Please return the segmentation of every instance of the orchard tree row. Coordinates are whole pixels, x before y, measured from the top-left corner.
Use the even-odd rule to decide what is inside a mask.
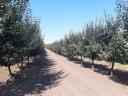
[[[110,70],[110,75],[111,73],[112,75],[115,62],[118,62],[122,64],[128,64],[128,7],[125,2],[121,1],[122,0],[117,0],[116,3],[116,16],[113,17],[106,14],[104,19],[95,20],[95,22],[91,22],[85,25],[82,30],[84,31],[80,32],[76,32],[78,33],[72,32],[71,32],[62,39],[59,41],[57,41],[49,45],[48,44],[48,48],[57,53],[61,55],[63,55],[69,58],[81,58],[81,62],[83,62],[83,58],[90,58],[92,61],[92,68],[94,68],[94,60],[96,59],[101,60],[105,60],[111,62],[112,66]]]
[[[40,22],[38,18],[33,17],[31,11],[29,7],[29,1],[27,0],[0,0],[0,66],[4,66],[9,68],[8,69],[11,76],[12,74],[10,67],[12,65],[17,64],[21,64],[22,67],[23,61],[28,60],[28,64],[29,62],[29,58],[33,56],[35,56],[41,53],[43,48],[43,41],[41,38]]]

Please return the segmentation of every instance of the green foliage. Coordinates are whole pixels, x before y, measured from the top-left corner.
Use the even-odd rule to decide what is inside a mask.
[[[27,56],[32,57],[30,56],[35,56],[41,53],[43,42],[43,41],[41,38],[40,27],[39,20],[33,18],[31,14],[31,12],[28,6],[29,2],[26,0],[6,0],[1,3],[0,4],[0,65],[3,66],[9,67],[9,71],[11,71],[10,68],[11,65],[21,63],[19,62],[23,62]],[[11,75],[11,72],[10,73]]]
[[[67,35],[65,36],[63,40],[58,41],[49,45],[49,48],[53,51],[62,55],[64,55],[71,58],[80,57],[87,57],[91,59],[93,64],[95,59],[100,59],[109,61],[113,64],[112,65],[111,71],[113,71],[115,61],[123,64],[127,64],[128,62],[128,9],[127,5],[124,1],[120,0],[117,0],[116,3],[116,18],[110,17],[108,14],[108,17],[105,13],[105,19],[101,19],[94,21],[96,22],[91,22],[85,25],[82,32],[74,33],[76,32],[71,32]]]
[[[114,37],[112,38],[110,43],[108,47],[108,60],[112,62],[116,62],[125,63],[125,57],[124,59],[125,51],[125,47],[124,49],[125,42],[121,34],[117,34],[119,35],[112,36]]]

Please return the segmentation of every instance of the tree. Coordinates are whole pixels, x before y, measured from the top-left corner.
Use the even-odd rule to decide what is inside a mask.
[[[124,63],[125,58],[124,57],[124,53],[125,49],[124,48],[125,42],[121,34],[116,34],[118,35],[114,35],[113,38],[112,38],[110,43],[108,47],[108,59],[107,57],[108,61],[111,61],[112,66],[110,70],[110,74],[112,75],[113,74],[113,70],[115,62]]]
[[[92,68],[94,68],[94,60],[98,59],[101,60],[105,60],[111,62],[112,64],[110,71],[110,74],[114,73],[113,72],[115,62],[126,64],[128,63],[128,8],[127,4],[123,1],[121,0],[117,0],[116,3],[116,18],[112,17],[114,16],[106,15],[105,13],[105,17],[103,20],[102,18],[98,20],[97,18],[95,21],[96,22],[91,22],[85,25],[82,32],[74,33],[76,32],[71,32],[67,35],[65,37],[62,41],[59,41],[50,45],[54,46],[54,50],[60,50],[55,52],[59,53],[63,54],[69,58],[77,58],[81,57],[81,63],[83,60],[82,61],[83,56],[84,58],[88,57],[91,59],[92,63]],[[60,47],[57,47],[58,46]]]
[[[81,63],[83,63],[83,58],[85,50],[83,49],[85,49],[84,44],[84,37],[82,33],[78,33],[77,35],[76,33],[77,40],[77,44],[76,42],[77,49],[76,47],[77,51],[76,49],[77,53],[77,55],[80,56],[81,60]]]
[[[18,57],[17,59],[18,54],[17,53],[18,49],[18,45],[20,44],[17,43],[18,39],[17,40],[18,36],[19,32],[18,32],[19,30],[17,29],[19,29],[17,25],[19,24],[17,23],[21,21],[21,17],[22,17],[19,12],[19,8],[21,8],[21,6],[17,6],[17,8],[16,5],[18,5],[18,2],[21,2],[19,1],[16,3],[17,2],[10,2],[12,1],[8,2],[8,1],[6,2],[5,0],[5,2],[1,4],[1,8],[0,10],[5,13],[2,15],[1,16],[1,27],[2,25],[0,37],[1,37],[0,44],[1,42],[1,53],[0,51],[1,55],[1,59],[0,57],[1,61],[0,59],[1,63],[0,61],[1,66],[7,66],[9,70],[10,75],[12,75],[12,73],[10,67],[10,66],[19,62]],[[16,11],[15,7],[16,8],[18,9]]]
[[[41,39],[39,23],[36,23],[39,21],[35,20],[33,21],[32,15],[30,14],[31,12],[29,11],[28,4],[29,4],[28,0],[15,0],[17,1],[10,0],[6,0],[1,3],[0,4],[0,46],[0,65],[8,67],[8,69],[11,76],[12,74],[10,66],[18,63],[23,62],[28,54],[32,56],[33,52],[35,54],[39,54],[39,50],[41,50],[42,46],[42,39]],[[24,18],[26,17],[25,14],[27,14],[28,18]]]
[[[123,35],[123,37],[125,40],[125,47],[124,45],[125,49],[125,57],[124,55],[125,59],[125,63],[128,63],[128,8],[127,3],[122,0],[117,0],[116,3],[116,7],[117,21],[118,21],[120,25],[120,29]]]
[[[98,28],[96,24],[92,24],[94,23],[92,22],[86,25],[84,30],[86,34],[86,40],[85,38],[86,42],[85,44],[86,48],[86,57],[89,57],[90,58],[92,62],[92,67],[91,65],[92,69],[94,69],[94,60],[98,58],[99,56],[98,55],[100,51],[101,46],[96,42],[97,40],[97,35],[100,33],[97,31],[97,27]]]

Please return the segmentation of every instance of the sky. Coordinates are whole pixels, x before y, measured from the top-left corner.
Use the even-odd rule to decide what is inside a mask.
[[[79,32],[82,30],[82,26],[89,22],[98,18],[104,17],[104,11],[108,14],[113,14],[114,12],[115,4],[115,0],[30,0],[30,4],[32,11],[33,15],[39,17],[41,21],[41,29],[42,33],[44,36],[44,42],[48,44],[49,44],[64,37],[64,35],[69,33],[71,31]]]

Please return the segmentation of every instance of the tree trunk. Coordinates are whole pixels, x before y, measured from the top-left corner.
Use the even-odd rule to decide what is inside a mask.
[[[81,55],[81,65],[83,62],[82,56]]]
[[[27,59],[28,59],[28,65],[29,63],[29,55]]]
[[[12,76],[12,74],[11,69],[9,64],[8,69],[10,76]]]
[[[24,60],[22,57],[21,62],[21,68],[23,68]]]
[[[110,70],[110,75],[112,76],[113,75],[113,71],[115,62],[112,62],[112,66]]]
[[[92,60],[92,66],[91,67],[93,71],[94,69],[94,60]]]

